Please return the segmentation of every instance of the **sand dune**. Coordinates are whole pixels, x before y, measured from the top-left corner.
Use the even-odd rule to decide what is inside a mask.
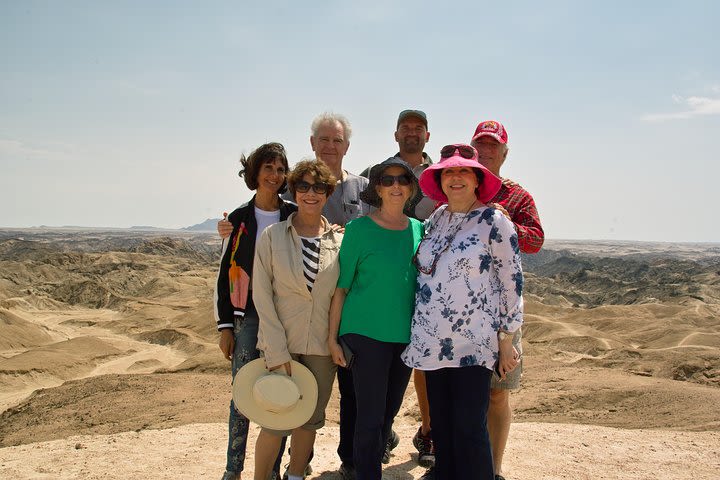
[[[0,232],[0,478],[143,478],[151,470],[159,478],[219,478],[222,469],[229,390],[228,364],[219,354],[210,301],[220,243],[213,235],[184,233],[178,235],[50,230]],[[509,478],[712,478],[720,465],[720,416],[717,412],[720,396],[720,246],[550,241],[540,254],[523,259],[527,275],[524,387],[512,396],[516,418],[509,452],[527,451],[521,456],[508,455]],[[417,424],[418,408],[411,387],[396,425],[405,438],[392,460],[388,478],[418,479],[423,470],[414,465],[408,440]],[[336,478],[330,472],[338,466],[334,452],[338,406],[335,394],[328,410],[329,423],[319,441],[315,478]]]

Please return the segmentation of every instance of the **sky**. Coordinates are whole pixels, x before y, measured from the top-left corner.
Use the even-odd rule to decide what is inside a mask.
[[[351,145],[343,167],[356,173],[398,151],[393,136],[399,111],[411,107],[427,112],[431,137],[425,151],[436,161],[444,144],[468,142],[478,122],[494,118],[507,127],[510,150],[501,174],[522,184],[535,198],[548,239],[572,239],[707,242],[720,242],[720,1],[549,1],[545,2],[327,1],[61,1],[0,0],[0,227],[63,226],[127,227],[141,225],[176,228],[192,225],[234,209],[252,196],[237,174],[239,156],[270,140],[285,144],[292,164],[312,154],[309,140],[311,119],[325,110],[346,115],[353,126]]]

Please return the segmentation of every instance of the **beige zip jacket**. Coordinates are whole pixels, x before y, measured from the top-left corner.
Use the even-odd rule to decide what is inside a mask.
[[[328,333],[328,315],[331,298],[335,290],[339,273],[338,255],[343,235],[333,231],[327,220],[322,218],[324,231],[320,239],[319,269],[312,291],[308,290],[303,272],[303,258],[300,238],[292,224],[295,212],[284,221],[274,224],[264,230],[256,246],[252,280],[253,300],[259,316],[258,349],[263,351],[268,369],[291,361],[291,354],[330,355],[327,343]]]

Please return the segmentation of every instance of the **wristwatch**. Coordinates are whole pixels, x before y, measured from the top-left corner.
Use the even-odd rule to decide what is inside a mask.
[[[509,333],[504,331],[499,331],[498,334],[498,340],[501,342],[505,340],[507,338],[511,338],[515,335],[513,333]]]

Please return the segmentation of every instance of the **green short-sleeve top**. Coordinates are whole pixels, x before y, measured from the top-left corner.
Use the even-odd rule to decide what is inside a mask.
[[[354,333],[385,342],[408,343],[410,338],[410,326],[414,307],[417,271],[411,260],[423,235],[423,223],[410,217],[408,227],[403,230],[389,230],[378,225],[368,215],[351,221],[347,224],[339,254],[340,272],[337,287],[348,290],[342,312],[339,335]]]

